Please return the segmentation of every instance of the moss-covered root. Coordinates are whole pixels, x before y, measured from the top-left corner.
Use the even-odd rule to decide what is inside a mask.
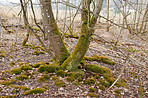
[[[94,55],[90,57],[84,56],[83,60],[84,58],[84,60],[93,61],[100,61],[107,64],[113,65],[117,64],[109,58],[104,56],[103,56]]]
[[[34,89],[26,91],[24,94],[24,95],[35,94],[39,93],[40,94],[44,92],[46,90],[42,88],[34,88]]]
[[[107,68],[99,65],[93,64],[87,64],[86,66],[86,70],[89,71],[90,71],[101,74],[110,74],[110,69]]]

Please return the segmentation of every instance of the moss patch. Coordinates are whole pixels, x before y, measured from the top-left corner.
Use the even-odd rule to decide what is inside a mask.
[[[35,68],[41,67],[39,66],[44,64],[40,63],[36,63],[32,66]]]
[[[102,85],[106,87],[108,87],[110,84],[104,80],[101,79],[99,80]]]
[[[142,98],[144,92],[144,88],[142,87],[141,82],[138,89],[138,90],[140,97],[141,98]]]
[[[37,71],[41,73],[45,71],[46,67],[44,65],[40,65]]]
[[[13,60],[9,65],[12,67],[16,64],[15,63]]]
[[[23,74],[15,78],[18,80],[22,80],[21,81],[28,79],[28,76]]]
[[[30,88],[24,86],[20,86],[12,85],[10,86],[17,89],[20,89],[26,91],[30,89]]]
[[[56,73],[57,76],[65,77],[66,72],[62,70],[58,70]]]
[[[99,89],[102,89],[100,90],[105,91],[105,86],[101,85],[100,84]]]
[[[13,68],[11,71],[12,74],[16,74],[17,75],[21,74],[22,71],[21,68]]]
[[[74,72],[70,72],[66,74],[67,78],[67,81],[72,82],[75,80],[80,81],[78,82],[82,81],[82,80],[85,75],[85,73],[81,70],[75,70]]]
[[[49,80],[49,75],[47,74],[42,75],[44,76],[39,77],[38,81],[41,82],[45,82],[48,78]]]
[[[79,86],[80,84],[80,83],[76,81],[76,82],[73,83],[74,85]]]
[[[65,87],[66,86],[65,82],[61,81],[56,81],[55,84],[56,86],[61,87]]]
[[[95,92],[97,90],[94,88],[89,88],[89,92]]]
[[[52,65],[49,65],[45,66],[46,71],[49,73],[54,73],[55,72],[57,67],[56,66],[51,64]]]
[[[114,91],[116,93],[115,96],[118,97],[121,95],[120,89],[119,91],[118,89]]]
[[[57,76],[53,76],[52,79],[54,81],[59,81],[59,78]]]
[[[110,69],[107,68],[99,65],[91,64],[87,64],[86,66],[86,70],[89,71],[90,71],[101,74],[110,74]]]
[[[69,82],[73,82],[75,79],[76,78],[72,77],[69,76],[65,79]]]
[[[90,57],[84,56],[83,60],[84,58],[84,60],[93,61],[102,61],[104,63],[113,65],[117,64],[109,58],[104,56],[100,56],[94,55]]]
[[[86,85],[90,85],[95,83],[95,79],[91,78],[89,78],[85,80],[84,83]]]
[[[90,93],[89,92],[88,96],[93,97],[98,97],[96,94]]]
[[[1,53],[0,52],[0,57],[5,57],[5,54]]]
[[[2,98],[13,98],[17,96],[15,93],[14,95],[4,96],[0,96]]]
[[[31,70],[32,70],[32,66],[31,66],[27,64],[20,66],[21,70],[26,70],[24,71]]]
[[[123,86],[122,87],[126,86],[126,83],[125,82],[117,81],[115,84],[115,86],[119,87]]]
[[[37,56],[41,54],[45,54],[45,52],[43,51],[39,51],[37,50],[33,52],[32,55],[37,55]]]
[[[5,80],[1,82],[0,83],[1,85],[5,85],[8,86],[12,84],[12,81]]]
[[[31,90],[25,92],[24,95],[35,94],[39,93],[40,94],[44,92],[46,90],[42,88],[35,88]]]

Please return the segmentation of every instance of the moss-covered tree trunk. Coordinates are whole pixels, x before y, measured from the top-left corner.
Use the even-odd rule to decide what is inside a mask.
[[[96,2],[96,6],[95,11],[91,16],[90,11],[90,5],[92,0],[82,0],[82,7],[81,18],[82,24],[81,29],[81,33],[76,46],[74,50],[70,56],[66,59],[62,65],[65,68],[70,71],[75,70],[77,69],[79,64],[83,58],[89,47],[90,41],[91,36],[94,31],[94,27],[96,23],[98,17],[102,7],[103,1],[104,0],[97,0]]]
[[[50,44],[53,51],[53,53],[55,57],[56,62],[60,63],[60,64],[64,63],[62,62],[65,61],[70,54],[67,49],[65,45],[61,36],[61,33],[60,33],[56,22],[52,11],[51,0],[40,0],[41,8],[41,12],[43,21],[43,25],[49,41],[50,41]]]

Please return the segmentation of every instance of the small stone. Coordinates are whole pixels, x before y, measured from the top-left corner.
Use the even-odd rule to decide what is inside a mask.
[[[85,91],[84,94],[87,94],[88,92],[89,91]]]
[[[58,90],[63,91],[64,89],[62,87]]]
[[[80,88],[77,88],[77,90],[80,90]]]

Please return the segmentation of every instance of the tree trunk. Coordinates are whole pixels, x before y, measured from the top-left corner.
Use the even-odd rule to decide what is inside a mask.
[[[148,34],[148,1],[147,3],[145,13],[145,21],[146,19],[144,30],[147,31],[146,33]]]
[[[74,50],[71,55],[72,56],[70,56],[66,59],[62,65],[64,68],[70,71],[76,70],[77,69],[79,64],[83,58],[89,47],[90,41],[91,36],[94,31],[94,27],[98,18],[100,12],[102,7],[103,1],[104,0],[97,0],[96,2],[96,6],[95,10],[96,9],[92,16],[92,18],[90,18],[90,5],[92,0],[82,0],[82,7],[81,18],[82,24],[81,29],[81,33],[76,46]]]
[[[26,37],[24,39],[22,43],[22,46],[25,46],[29,38],[29,35],[30,35],[30,30],[29,30],[29,27],[26,25],[27,23],[24,17],[23,17],[24,18],[24,23],[27,29],[27,34],[26,34]],[[24,1],[24,9],[27,15],[27,3],[26,0],[23,0]],[[27,16],[28,16],[28,15]],[[27,18],[28,18],[28,17]]]
[[[40,0],[41,8],[42,17],[43,21],[43,25],[45,29],[45,31],[47,34],[48,39],[50,42],[50,44],[54,54],[56,62],[60,63],[60,64],[64,63],[62,62],[65,61],[70,54],[65,45],[61,36],[61,33],[60,33],[55,19],[52,11],[51,0]]]

